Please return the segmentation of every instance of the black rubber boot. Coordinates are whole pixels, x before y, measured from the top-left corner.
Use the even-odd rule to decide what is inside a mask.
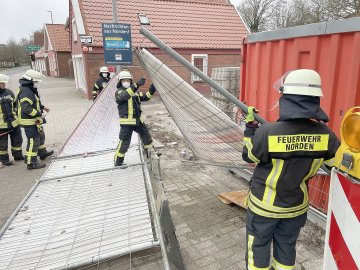
[[[8,160],[6,161],[1,161],[4,166],[10,166],[15,164],[11,161],[9,160]]]
[[[117,157],[115,162],[114,165],[115,167],[122,166],[127,166],[125,165],[127,164],[123,163],[124,159],[124,157]]]
[[[27,167],[28,170],[39,169],[46,167],[46,164],[37,162],[38,163],[28,164]]]
[[[25,160],[25,158],[22,154],[22,156],[14,156],[14,160],[17,161]]]
[[[50,151],[46,151],[45,153],[40,156],[39,156],[41,160],[44,160],[48,157],[54,154],[54,151],[52,150]]]

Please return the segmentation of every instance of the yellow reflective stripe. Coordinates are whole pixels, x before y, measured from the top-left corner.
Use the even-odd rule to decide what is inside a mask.
[[[133,118],[133,119],[124,118],[120,118],[120,124],[136,125],[136,119]]]
[[[26,151],[27,159],[27,164],[31,164],[31,157],[33,154],[32,155],[33,143],[33,138],[30,138],[29,141],[29,151]]]
[[[133,96],[134,94],[133,89],[132,91],[131,87],[127,88],[126,90],[130,96]]]
[[[307,202],[297,206],[291,207],[282,207],[271,205],[265,202],[260,200],[256,197],[250,192],[249,198],[255,206],[263,209],[267,211],[278,213],[285,213],[297,211],[302,209],[308,205]]]
[[[248,237],[248,247],[247,245],[248,249],[248,266],[254,266],[253,254],[252,247],[254,239],[254,236],[253,236],[249,234]]]
[[[117,147],[115,154],[114,161],[116,161],[116,157],[123,157],[126,155],[121,153],[120,154],[120,149],[122,144],[122,140],[120,140]]]
[[[272,267],[276,270],[293,270],[295,267],[295,265],[289,266],[279,263],[275,258],[273,258],[272,263]]]
[[[9,153],[6,151],[0,151],[0,155],[5,155]]]
[[[268,176],[266,182],[266,186],[265,191],[263,197],[263,202],[269,205],[273,206],[274,204],[275,199],[276,195],[276,186],[283,168],[284,160],[276,159],[272,159],[272,167],[273,165],[271,172]]]
[[[0,124],[0,128],[8,129],[6,128],[8,128],[8,124],[4,122],[1,122]]]
[[[92,91],[93,96],[95,94],[97,94],[97,91]]]
[[[252,248],[254,240],[254,236],[249,234],[248,237],[247,250],[248,248],[248,257],[247,268],[250,270],[269,270],[269,267],[261,268],[257,267],[254,265],[254,261],[253,256],[254,256]]]
[[[15,127],[19,125],[19,119],[17,119],[13,121],[12,120],[11,124],[14,128]]]
[[[148,145],[144,145],[144,149],[147,149],[153,146],[154,145],[150,144]]]
[[[20,126],[21,125],[35,125],[35,123],[37,119],[19,119]]]
[[[133,111],[134,107],[133,106],[133,101],[131,97],[128,101],[128,119],[133,119]],[[132,89],[130,88],[129,88],[130,90]]]
[[[19,151],[22,150],[22,147],[16,147],[12,146],[11,149],[15,151]]]
[[[29,103],[32,105],[33,103],[34,102],[30,99],[26,97],[25,97],[21,99],[20,98],[20,103],[24,102],[28,102]]]
[[[249,202],[248,206],[251,211],[261,216],[272,218],[291,218],[296,217],[302,214],[306,213],[309,207],[308,206],[302,210],[300,211],[289,213],[274,213],[268,212],[258,208],[257,207],[250,199]]]
[[[96,83],[94,84],[95,88],[99,89],[99,87]]]
[[[335,162],[335,157],[332,158],[328,160],[326,160],[325,159],[324,164],[331,167],[334,166]]]
[[[31,113],[28,115],[32,116],[35,116],[37,114],[37,110],[33,109]]]
[[[149,99],[151,99],[153,95],[149,92],[147,92],[146,95]]]
[[[244,137],[245,146],[247,147],[248,151],[248,155],[249,159],[250,159],[256,163],[258,163],[261,161],[255,157],[252,152],[253,145],[252,144],[251,138],[247,137]]]
[[[44,145],[40,145],[38,149],[45,149],[47,147]]]
[[[283,152],[306,151],[324,151],[328,150],[329,134],[300,134],[296,135],[274,135],[268,136],[268,142],[269,152]]]
[[[314,161],[312,163],[309,173],[304,177],[302,182],[300,185],[300,187],[304,194],[304,197],[303,204],[307,204],[308,202],[308,190],[306,185],[306,181],[315,175],[316,173],[319,169],[323,161],[323,159],[314,159]]]

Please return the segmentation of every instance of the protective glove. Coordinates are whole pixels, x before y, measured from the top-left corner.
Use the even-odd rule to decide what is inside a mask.
[[[143,86],[145,83],[146,79],[145,78],[141,78],[136,82],[137,86]]]
[[[149,92],[152,96],[156,91],[156,89],[154,85],[152,84],[151,84],[149,90]]]
[[[250,106],[248,108],[248,113],[245,119],[245,122],[249,124],[253,123],[255,120],[254,113],[258,113],[259,111],[255,108],[256,107]]]

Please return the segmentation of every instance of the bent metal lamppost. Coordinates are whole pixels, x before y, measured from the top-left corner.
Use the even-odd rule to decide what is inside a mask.
[[[51,15],[51,21],[53,25],[53,18],[52,11],[51,10],[47,10],[47,13],[48,11]]]

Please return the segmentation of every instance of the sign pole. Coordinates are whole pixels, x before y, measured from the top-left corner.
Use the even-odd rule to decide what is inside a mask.
[[[118,23],[117,8],[117,1],[119,0],[112,0],[112,5],[113,21],[114,23]],[[121,68],[121,66],[120,65],[116,65],[116,72],[119,72]]]

